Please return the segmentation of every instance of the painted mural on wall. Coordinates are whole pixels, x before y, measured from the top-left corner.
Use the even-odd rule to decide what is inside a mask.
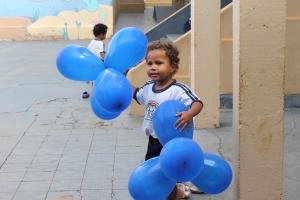
[[[0,0],[0,40],[20,40],[43,39],[85,39],[93,37],[92,28],[98,22],[104,23],[109,26],[108,37],[112,34],[113,28],[113,15],[112,0]]]

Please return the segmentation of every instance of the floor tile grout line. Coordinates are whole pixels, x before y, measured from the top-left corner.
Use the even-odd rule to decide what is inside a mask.
[[[115,174],[115,170],[116,156],[116,152],[118,140],[119,132],[116,134],[116,138],[115,138],[116,140],[114,150],[114,156],[113,167],[112,171],[113,171],[111,182],[111,200],[117,200],[114,189],[114,184]]]
[[[86,169],[89,157],[93,143],[93,139],[95,134],[95,128],[90,129],[94,131],[93,132],[90,144],[89,149],[86,160],[83,174],[82,181],[81,179],[79,194],[80,192],[80,200],[82,200],[82,196],[81,189],[82,191],[82,186],[84,179],[86,171]]]
[[[32,126],[36,120],[36,116],[35,118],[27,128],[17,142],[7,156],[4,161],[0,166],[0,170],[1,169],[11,155],[21,141],[28,131]]]
[[[58,169],[60,162],[64,154],[64,152],[70,139],[72,135],[72,130],[70,135],[69,133],[66,141],[64,145],[64,147],[61,154],[60,153],[60,157],[59,159],[55,170],[54,171],[53,175],[51,179],[51,183],[50,184],[47,192],[46,193],[44,200],[46,200],[48,196],[50,190],[53,183],[54,178]],[[54,121],[53,126],[55,125],[57,121],[64,112],[63,109],[56,118],[55,123]]]
[[[44,140],[40,143],[39,147],[35,153],[29,165],[28,164],[28,168],[25,172],[22,179],[18,185],[14,194],[12,198],[12,200],[14,199],[21,185],[24,181],[23,181],[28,172],[29,168],[32,164],[43,144],[44,144],[47,139],[49,135],[49,133],[51,129],[53,126],[53,124],[47,132],[43,139]],[[38,116],[37,115],[34,122],[36,122],[36,120]],[[29,127],[28,131],[30,129]]]
[[[70,139],[71,135],[68,135],[68,137],[64,145],[64,148],[60,156],[59,160],[55,169],[52,177],[50,182],[51,182],[50,184],[44,200],[46,200],[50,191],[51,187],[53,183],[53,181],[57,171],[60,164],[60,162],[64,154],[64,152],[68,143]]]

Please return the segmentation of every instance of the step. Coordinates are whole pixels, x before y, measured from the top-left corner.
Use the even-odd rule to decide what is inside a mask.
[[[285,95],[284,100],[284,107],[287,108],[300,108],[300,94],[287,94],[289,95]],[[227,109],[232,109],[233,105],[233,103],[232,94],[224,94],[220,95],[220,108]]]
[[[120,12],[121,13],[143,13],[145,9],[145,2],[142,0],[120,0],[119,4]]]
[[[182,35],[183,34],[168,34],[167,33],[166,38],[172,41],[174,41]]]

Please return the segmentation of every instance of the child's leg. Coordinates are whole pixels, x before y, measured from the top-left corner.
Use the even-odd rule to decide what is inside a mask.
[[[188,199],[190,195],[190,191],[188,190],[187,189],[185,184],[181,183],[177,183],[173,190],[169,195],[167,198],[167,200],[173,200],[184,199]]]
[[[160,155],[160,153],[163,147],[160,143],[158,139],[154,138],[150,135],[149,138],[147,152],[145,158],[145,160],[147,160]],[[177,186],[176,184],[173,190],[169,195],[167,198],[167,200],[177,200]]]
[[[176,184],[173,190],[169,195],[167,198],[167,200],[177,200],[177,187]]]
[[[83,100],[84,99],[89,98],[90,95],[88,91],[84,91],[82,95]],[[94,83],[94,81],[88,81],[86,82],[89,86],[93,87]]]
[[[149,137],[148,144],[147,152],[145,156],[145,160],[147,160],[154,157],[159,156],[162,148],[163,147],[160,143],[158,139],[154,138],[150,135]]]

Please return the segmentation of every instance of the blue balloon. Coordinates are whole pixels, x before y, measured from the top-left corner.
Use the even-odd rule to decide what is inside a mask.
[[[136,168],[129,178],[128,187],[130,193],[134,200],[165,200],[167,196],[171,193],[177,182],[171,180],[167,178],[161,170],[158,157],[153,158],[146,161]]]
[[[179,101],[175,100],[168,100],[158,106],[158,107],[154,113],[153,120],[153,126],[156,134],[161,144],[165,144],[172,139],[178,137],[182,137],[193,138],[194,123],[192,122],[190,128],[185,128],[181,133],[180,129],[176,129],[175,124],[178,119],[180,118],[175,115],[179,112],[186,111],[189,109],[186,105]]]
[[[197,177],[203,168],[203,155],[202,151],[200,147],[196,142],[191,139],[187,138],[175,138],[164,145],[161,152],[159,157],[161,169],[167,177],[177,182],[182,182],[189,181]]]
[[[204,153],[204,168],[200,174],[194,179],[191,182],[201,190],[209,194],[217,194],[222,192],[227,189],[230,184],[232,180],[232,170],[229,164],[222,158],[216,155],[207,153]]]
[[[113,119],[117,117],[122,113],[120,112],[115,112],[117,113],[110,112],[102,108],[97,102],[94,96],[92,94],[91,99],[91,103],[90,101],[92,109],[96,116],[100,118],[105,120],[109,120]]]
[[[112,38],[109,44],[108,49],[105,56],[104,63],[105,67],[109,68],[113,68],[117,70],[122,73],[141,62],[145,57],[148,43],[148,39],[142,31],[137,28],[133,27],[128,27],[122,29],[115,34]]]
[[[100,72],[104,70],[104,63],[95,55],[86,48],[78,45],[71,45],[64,47],[59,53],[56,60],[56,64],[59,71],[62,75],[69,79],[79,81],[91,81],[95,80],[100,73]]]
[[[104,70],[100,74],[97,79],[93,90],[93,95],[96,100],[100,106],[109,112],[114,112],[112,113],[120,112],[126,109],[130,104],[131,103],[133,94],[131,85],[127,78],[122,74],[116,70],[110,68]]]

